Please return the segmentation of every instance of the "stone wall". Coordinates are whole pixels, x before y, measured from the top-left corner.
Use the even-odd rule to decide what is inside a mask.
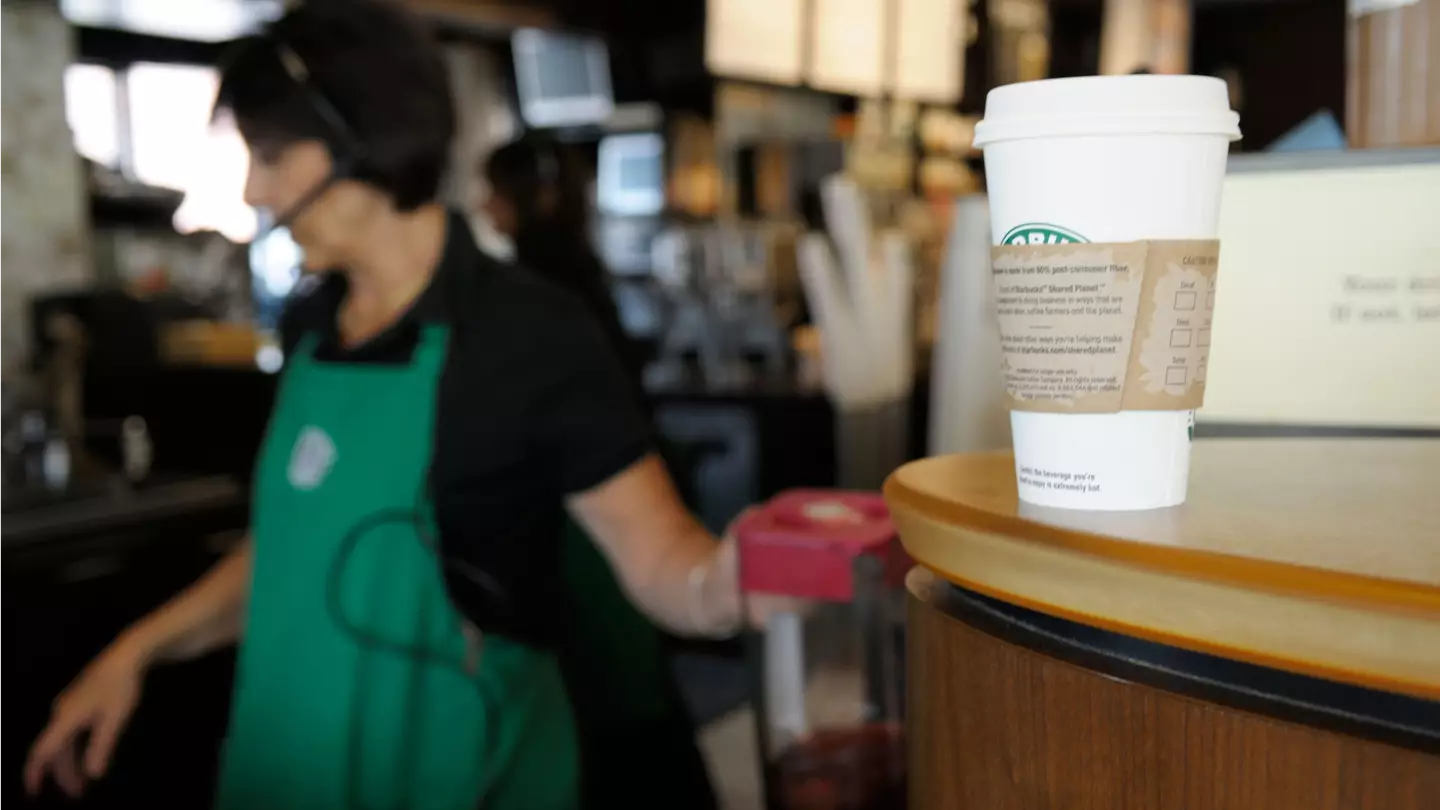
[[[0,230],[0,302],[3,306],[3,374],[7,386],[24,363],[29,333],[28,311],[30,298],[41,291],[82,285],[93,275],[82,164],[74,150],[64,111],[63,72],[74,56],[73,32],[60,14],[57,3],[34,0],[4,0],[0,28],[0,83],[3,87],[3,108],[0,112],[0,129],[3,133],[3,198],[0,202],[4,230]]]

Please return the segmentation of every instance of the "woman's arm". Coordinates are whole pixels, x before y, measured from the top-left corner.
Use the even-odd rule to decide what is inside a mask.
[[[253,557],[252,541],[248,535],[241,543],[194,583],[156,610],[139,620],[121,635],[115,644],[133,651],[145,662],[187,660],[236,641],[242,629],[251,580]]]
[[[568,508],[601,548],[633,600],[652,618],[677,633],[720,636],[736,630],[740,617],[736,558],[732,541],[718,542],[684,507],[662,462],[652,453],[595,487],[568,498]]]

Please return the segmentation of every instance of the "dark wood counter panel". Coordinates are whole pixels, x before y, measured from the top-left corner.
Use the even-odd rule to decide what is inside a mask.
[[[928,608],[1006,643],[1113,678],[1236,709],[1430,753],[1440,753],[1440,702],[1321,679],[1147,641],[1030,610],[953,585],[924,568],[913,569],[906,582],[911,598]]]
[[[1432,810],[1440,793],[1440,708],[1432,702],[1334,685],[1153,644],[1048,617],[966,592],[918,568],[910,577],[908,722],[912,807],[939,810],[1321,810]]]

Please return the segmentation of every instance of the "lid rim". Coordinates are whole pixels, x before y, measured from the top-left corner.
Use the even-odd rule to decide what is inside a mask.
[[[984,119],[976,124],[974,143],[977,148],[1000,141],[1053,137],[1160,134],[1218,136],[1239,140],[1239,114],[1230,108],[1229,97],[1224,81],[1214,77],[1187,75],[1150,75],[1142,76],[1083,76],[1015,83],[991,89],[986,98]]]
[[[1108,115],[1047,119],[1035,117],[1021,119],[980,121],[976,124],[973,146],[979,148],[1002,141],[1021,140],[1050,137],[1071,137],[1121,135],[1185,135],[1220,136],[1234,142],[1242,137],[1237,113],[1228,110],[1225,114],[1205,113],[1194,115]]]

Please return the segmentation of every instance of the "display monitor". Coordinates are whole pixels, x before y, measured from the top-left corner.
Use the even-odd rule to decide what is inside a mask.
[[[604,137],[598,145],[597,187],[597,202],[602,213],[623,216],[646,216],[660,213],[664,206],[665,196],[664,141],[659,133],[626,133]]]
[[[529,126],[537,128],[556,128],[601,124],[610,117],[614,106],[607,48],[603,40],[595,37],[522,28],[512,34],[512,47],[521,115]]]

